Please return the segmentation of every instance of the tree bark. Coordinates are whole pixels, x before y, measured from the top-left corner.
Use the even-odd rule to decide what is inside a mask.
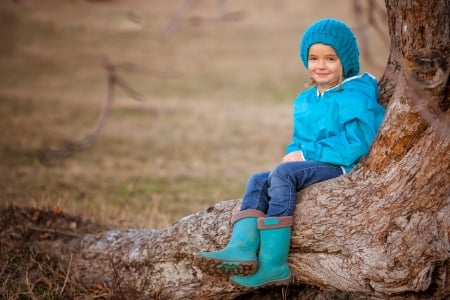
[[[309,187],[298,194],[289,260],[293,276],[292,285],[304,283],[325,288],[331,287],[375,298],[440,299],[450,295],[450,145],[449,78],[450,5],[448,0],[396,1],[386,0],[391,41],[391,50],[385,73],[380,83],[380,100],[387,108],[386,118],[369,154],[350,174]],[[126,298],[177,299],[233,299],[252,290],[232,284],[228,279],[205,274],[194,264],[194,253],[222,248],[229,240],[231,215],[239,210],[240,200],[229,200],[180,220],[170,227],[159,230],[114,230],[65,242],[38,245],[39,250],[55,255],[60,262],[70,266],[72,275],[88,286],[101,282],[113,287]]]

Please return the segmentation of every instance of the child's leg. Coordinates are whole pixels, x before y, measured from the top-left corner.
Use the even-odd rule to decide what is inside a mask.
[[[258,259],[258,267],[257,272],[249,276],[231,276],[231,280],[240,285],[250,287],[256,287],[269,284],[280,284],[289,282],[291,275],[288,263],[288,256],[290,244],[291,231],[291,227],[293,223],[293,217],[290,216],[280,217],[258,218],[258,227],[260,231],[261,241]]]
[[[325,163],[310,161],[300,161],[298,162],[288,162],[280,164],[270,173],[268,180],[269,187],[268,194],[270,199],[268,209],[266,213],[266,217],[277,216],[292,216],[295,208],[297,197],[297,192],[302,189],[319,182],[340,176],[343,173],[340,167]]]
[[[246,190],[244,194],[243,201],[240,212],[232,216],[232,224],[233,228],[231,237],[226,247],[218,251],[206,252],[200,252],[197,257],[197,263],[201,269],[209,273],[223,274],[228,275],[248,275],[254,273],[257,267],[257,252],[259,248],[260,240],[260,235],[257,223],[257,218],[263,217],[268,206],[267,189],[267,180],[269,172],[257,173],[251,176],[248,180]]]
[[[201,269],[208,273],[228,275],[238,274],[242,276],[252,274],[256,271],[258,262],[257,257],[257,252],[259,248],[260,240],[260,235],[257,223],[258,218],[265,214],[258,210],[250,209],[239,212],[232,217],[232,224],[233,228],[231,237],[226,247],[218,251],[206,252],[200,252],[197,256],[197,263]]]
[[[256,173],[250,176],[247,182],[241,206],[241,210],[256,209],[266,213],[269,206],[268,185],[269,172],[259,172],[261,173]]]
[[[296,202],[297,191],[312,184],[332,178],[336,177],[342,174],[342,170],[338,167],[317,162],[309,162],[288,162],[280,164],[270,173],[268,181],[268,192],[269,206],[266,216],[258,219],[258,227],[260,231],[260,247],[258,257],[258,267],[257,272],[249,276],[232,276],[231,280],[241,285],[249,287],[255,287],[270,284],[288,283],[291,275],[289,268],[288,261],[288,255],[290,246],[291,228],[293,221],[293,214]]]

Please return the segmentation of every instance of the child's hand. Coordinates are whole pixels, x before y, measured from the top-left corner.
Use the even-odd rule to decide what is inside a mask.
[[[305,161],[302,151],[295,151],[287,154],[283,157],[282,162],[288,162],[301,161]]]

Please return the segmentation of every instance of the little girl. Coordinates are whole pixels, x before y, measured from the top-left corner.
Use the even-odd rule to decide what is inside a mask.
[[[282,162],[271,171],[253,174],[248,180],[240,211],[231,218],[233,229],[231,239],[224,249],[212,252],[201,252],[198,257],[200,266],[208,271],[232,275],[229,279],[240,285],[250,287],[289,282],[291,275],[287,260],[290,246],[291,230],[298,191],[315,183],[334,178],[351,171],[363,156],[366,155],[383,119],[385,110],[377,101],[377,83],[375,78],[367,73],[359,75],[359,52],[355,36],[346,24],[338,20],[330,19],[323,19],[312,24],[304,33],[300,46],[300,57],[311,78],[313,86],[297,96],[293,106],[293,121],[294,126],[292,140],[286,149],[287,154],[282,158]]]

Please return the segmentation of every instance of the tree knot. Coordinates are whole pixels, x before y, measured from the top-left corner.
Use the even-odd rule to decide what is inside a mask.
[[[449,62],[447,57],[442,54],[440,50],[426,49],[416,51],[412,54],[406,56],[404,61],[402,70],[407,82],[418,89],[431,89],[447,81],[449,73]]]

